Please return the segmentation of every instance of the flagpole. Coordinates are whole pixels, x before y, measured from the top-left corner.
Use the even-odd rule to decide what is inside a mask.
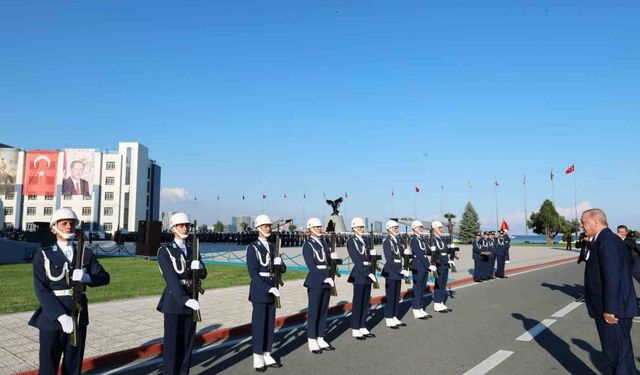
[[[418,219],[417,214],[417,196],[418,192],[416,191],[415,190],[414,197],[414,220],[416,220]]]
[[[554,180],[552,176],[551,180],[552,190],[552,202],[555,208],[555,195]],[[553,177],[553,171],[552,169],[551,174]]]
[[[440,201],[441,205],[441,213],[440,217],[443,218],[443,191],[444,189],[442,183],[441,185],[441,195],[440,193],[441,203]]]
[[[498,210],[498,198],[497,189],[498,187],[497,178],[496,178],[494,183],[495,191],[496,213],[496,230],[499,230],[499,224],[498,215],[499,217]]]
[[[394,208],[394,191],[392,186],[392,190],[391,194],[392,192],[391,207],[391,216],[389,217],[395,217],[393,216]]]
[[[305,209],[306,193],[303,194],[302,211],[302,220],[301,225],[304,226],[305,224]]]
[[[266,199],[264,194],[263,193],[262,208],[262,213],[266,212],[265,211],[264,209],[265,201]]]
[[[576,222],[578,221],[577,208],[577,187],[575,175],[575,171],[573,171],[573,175],[574,189],[574,202],[575,218]],[[578,230],[576,230],[576,235],[575,233],[576,239],[577,242],[578,238]]]
[[[524,217],[525,225],[525,241],[527,240],[528,232],[528,227],[527,222],[528,224],[527,207],[527,200],[526,181],[526,175],[524,175],[523,185],[524,187],[524,201],[525,219]]]

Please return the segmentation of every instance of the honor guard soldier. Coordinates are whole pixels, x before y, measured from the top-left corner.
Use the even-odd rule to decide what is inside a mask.
[[[505,232],[500,229],[498,238],[496,240],[496,256],[496,263],[497,265],[495,275],[498,278],[508,278],[505,274],[505,263],[508,258],[508,253],[509,243],[507,239],[505,239]]]
[[[483,232],[483,237],[481,241],[482,248],[481,257],[482,255],[481,262],[482,266],[481,275],[481,280],[486,281],[490,279],[490,272],[491,264],[490,266],[491,252],[491,248],[490,244],[489,231]]]
[[[162,244],[158,251],[157,257],[160,270],[166,285],[156,309],[164,314],[163,359],[163,374],[189,374],[193,342],[196,329],[196,323],[193,318],[193,313],[200,309],[199,301],[192,298],[194,286],[192,282],[193,271],[197,270],[200,279],[204,279],[208,274],[200,259],[193,259],[192,246],[185,241],[189,235],[190,221],[188,215],[184,213],[174,213],[169,220],[174,239],[171,243]]]
[[[433,221],[431,225],[432,228],[431,232],[430,249],[432,253],[432,259],[435,259],[435,263],[437,275],[434,287],[434,312],[445,313],[452,311],[443,303],[446,301],[447,293],[446,289],[447,285],[449,268],[453,261],[449,259],[448,250],[448,246],[441,237],[443,224],[439,221]]]
[[[397,329],[401,326],[407,326],[399,320],[400,311],[399,307],[401,284],[403,277],[408,277],[411,273],[407,270],[402,269],[402,263],[403,249],[397,238],[399,231],[399,224],[393,220],[389,220],[386,224],[388,235],[383,242],[383,251],[385,260],[385,264],[382,271],[382,276],[385,277],[385,285],[386,301],[384,314],[386,326],[392,329]]]
[[[275,268],[279,267],[279,272],[286,273],[286,267],[280,257],[275,257],[275,246],[267,241],[271,233],[271,219],[266,215],[262,214],[255,218],[255,227],[258,231],[258,239],[247,246],[246,261],[249,274],[251,278],[249,297],[253,307],[251,324],[252,328],[253,364],[256,372],[264,372],[269,367],[279,368],[283,365],[276,361],[271,355],[275,325],[275,303],[280,294],[275,276]]]
[[[308,299],[308,310],[307,333],[309,350],[315,354],[321,354],[323,350],[331,351],[336,349],[324,340],[331,288],[335,286],[334,281],[330,275],[329,268],[331,259],[337,259],[337,254],[330,252],[328,244],[321,239],[323,231],[321,222],[319,218],[310,218],[307,222],[307,227],[310,237],[308,241],[303,245],[302,252],[306,266],[309,272],[305,280],[304,285],[307,289]]]
[[[347,247],[348,253],[353,263],[353,267],[348,279],[348,282],[353,284],[353,293],[351,322],[352,336],[358,340],[362,340],[375,337],[375,335],[367,330],[366,325],[366,317],[370,306],[371,284],[377,280],[369,260],[369,255],[375,255],[375,249],[368,250],[364,240],[362,236],[365,230],[365,224],[362,218],[357,217],[351,220],[351,226],[353,231],[353,235],[347,242]]]
[[[474,238],[472,242],[472,258],[474,262],[473,279],[476,282],[482,282],[483,275],[483,271],[482,252],[483,251],[482,244],[482,235],[480,232],[476,232]]]
[[[413,292],[414,296],[412,302],[412,307],[414,318],[423,320],[431,317],[425,310],[423,304],[423,295],[427,282],[429,271],[435,271],[436,267],[430,264],[429,257],[431,251],[422,238],[424,227],[422,222],[418,220],[414,220],[411,225],[413,231],[413,235],[410,241],[410,247],[413,254],[412,268],[413,280]]]
[[[489,231],[489,240],[488,244],[490,253],[489,260],[488,279],[495,279],[496,259],[497,250],[496,248],[497,244],[497,240],[495,236],[495,231]]]
[[[75,235],[74,231],[79,222],[75,213],[70,208],[60,208],[53,213],[50,222],[51,232],[56,236],[56,243],[49,247],[42,248],[33,255],[33,275],[35,292],[40,304],[28,324],[39,329],[39,374],[57,375],[61,357],[64,355],[61,370],[63,374],[80,374],[82,365],[87,329],[89,323],[87,298],[84,293],[85,286],[95,287],[109,284],[110,277],[100,264],[91,249],[81,249],[74,243]],[[75,268],[81,258],[81,267]],[[74,293],[74,288],[79,288],[79,293]],[[76,310],[76,316],[72,313]]]

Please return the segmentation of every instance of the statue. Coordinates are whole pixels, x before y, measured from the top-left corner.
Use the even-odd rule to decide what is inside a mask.
[[[331,206],[333,211],[332,214],[333,215],[339,215],[339,213],[338,209],[343,200],[342,196],[337,199],[332,201],[333,200],[326,200],[326,203]]]

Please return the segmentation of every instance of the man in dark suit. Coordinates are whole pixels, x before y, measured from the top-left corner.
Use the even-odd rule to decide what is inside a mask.
[[[627,374],[637,375],[630,335],[632,320],[638,313],[635,290],[632,283],[630,255],[623,241],[609,229],[605,213],[599,209],[590,209],[582,213],[581,222],[587,236],[593,238],[586,257],[587,261],[585,272],[585,294],[588,313],[595,321],[606,363],[613,373],[618,375]]]
[[[627,225],[619,225],[617,228],[617,233],[624,242],[628,249],[631,255],[632,263],[632,275],[635,280],[640,284],[640,249],[636,243],[636,237],[634,231],[629,231]]]
[[[89,185],[88,181],[81,178],[84,172],[85,166],[83,162],[79,160],[76,160],[71,163],[70,168],[70,177],[63,179],[62,194],[65,195],[89,195]]]

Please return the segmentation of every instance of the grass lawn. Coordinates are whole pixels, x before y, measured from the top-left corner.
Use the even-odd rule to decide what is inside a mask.
[[[119,257],[101,257],[99,261],[111,276],[111,281],[109,285],[96,288],[87,288],[87,295],[91,303],[144,296],[160,296],[165,286],[156,261],[139,258]],[[34,292],[32,272],[32,264],[0,265],[0,314],[34,310],[38,307],[38,302]],[[205,289],[230,287],[230,286],[247,285],[250,280],[246,267],[239,265],[207,265],[208,278],[202,281]],[[284,280],[300,279],[306,277],[307,271],[289,270],[283,276]]]

